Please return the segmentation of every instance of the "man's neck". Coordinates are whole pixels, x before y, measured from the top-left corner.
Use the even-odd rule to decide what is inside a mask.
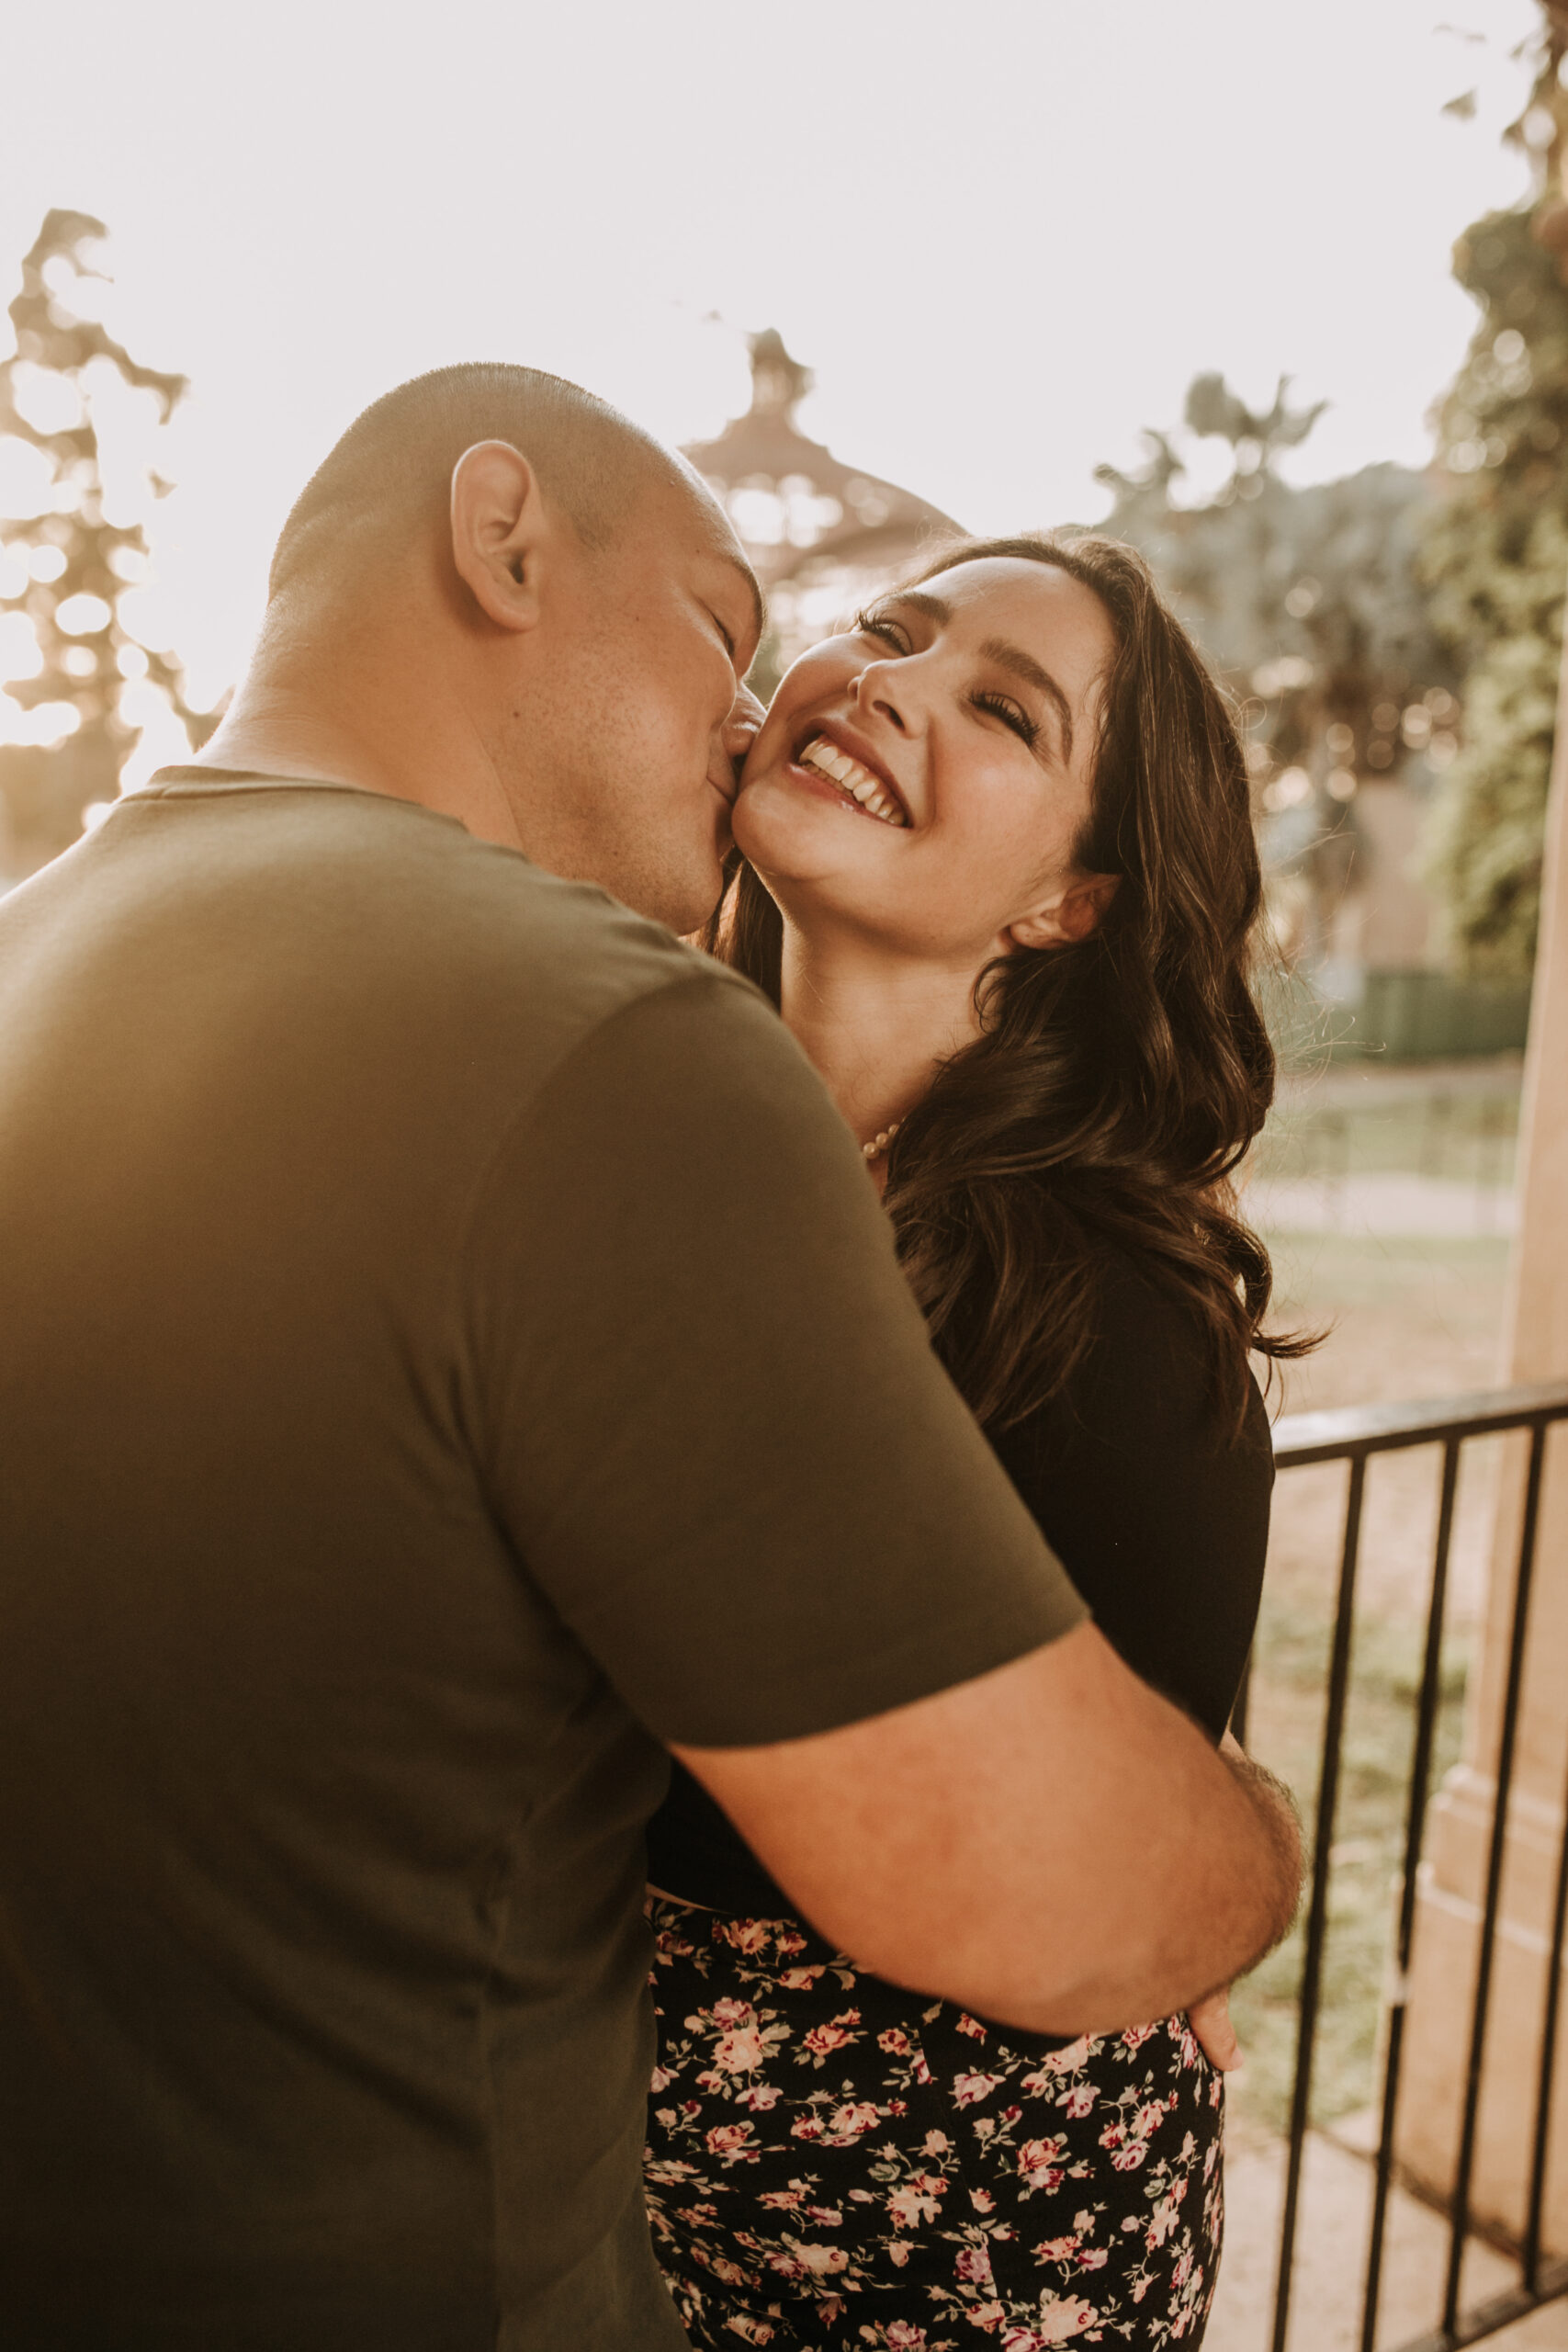
[[[882,946],[842,935],[808,937],[786,921],[784,944],[781,1009],[786,1024],[818,1070],[845,1120],[863,1142],[906,1116],[927,1090],[939,1064],[977,1036],[973,970],[896,958]]]
[[[219,729],[192,763],[254,774],[339,783],[416,803],[456,819],[478,837],[514,848],[520,845],[513,812],[478,741],[468,741],[469,757],[454,756],[454,732],[449,726],[433,729],[400,706],[396,694],[324,695],[307,682],[268,673],[264,666],[247,676]],[[460,729],[457,740],[462,742],[472,730]]]

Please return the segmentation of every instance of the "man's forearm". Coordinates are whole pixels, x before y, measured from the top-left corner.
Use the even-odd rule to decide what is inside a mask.
[[[1182,2008],[1252,1964],[1287,1929],[1298,1894],[1299,1860],[1292,1820],[1252,1768],[1229,1768],[1199,1730],[1128,1671],[1092,1628],[1081,1627],[1060,1642],[967,1685],[820,1738],[756,1750],[683,1751],[690,1763],[817,1928],[876,1973],[1018,2026],[1070,2039],[1081,2030],[1113,2030]]]

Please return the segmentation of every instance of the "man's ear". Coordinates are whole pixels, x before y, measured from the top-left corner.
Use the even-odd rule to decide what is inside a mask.
[[[502,629],[521,633],[536,627],[539,616],[540,567],[546,546],[553,535],[535,471],[519,450],[504,441],[491,440],[474,445],[457,460],[451,481],[450,513],[453,557],[456,569],[486,617]]]
[[[1090,875],[1073,878],[1028,914],[1014,921],[1009,927],[1009,936],[1016,946],[1038,948],[1078,942],[1089,936],[1100,925],[1119,888],[1120,876]]]

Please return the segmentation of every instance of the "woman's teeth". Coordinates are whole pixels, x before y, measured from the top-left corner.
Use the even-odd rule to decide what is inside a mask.
[[[867,813],[896,827],[907,827],[908,820],[899,806],[888,795],[878,779],[862,764],[823,738],[813,739],[798,755],[799,764],[814,770],[852,797]]]

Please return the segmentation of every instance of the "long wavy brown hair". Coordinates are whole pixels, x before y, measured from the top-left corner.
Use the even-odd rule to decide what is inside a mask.
[[[1262,886],[1242,745],[1229,704],[1134,549],[1100,537],[1030,535],[948,545],[919,581],[980,558],[1009,557],[1055,566],[1094,592],[1111,617],[1116,646],[1103,685],[1089,816],[1074,848],[1078,870],[1121,879],[1098,929],[1078,943],[1014,950],[991,961],[976,981],[979,1036],[943,1063],[890,1146],[886,1201],[901,1262],[949,1370],[983,1425],[1005,1430],[1067,1384],[1093,1342],[1098,1293],[1108,1263],[1121,1256],[1188,1305],[1202,1335],[1216,1402],[1237,1430],[1245,1409],[1248,1349],[1274,1357],[1301,1354],[1312,1340],[1264,1332],[1272,1279],[1267,1250],[1238,1215],[1231,1178],[1262,1125],[1274,1091],[1275,1057],[1249,978]],[[703,944],[779,1000],[784,920],[755,871],[738,861]]]

